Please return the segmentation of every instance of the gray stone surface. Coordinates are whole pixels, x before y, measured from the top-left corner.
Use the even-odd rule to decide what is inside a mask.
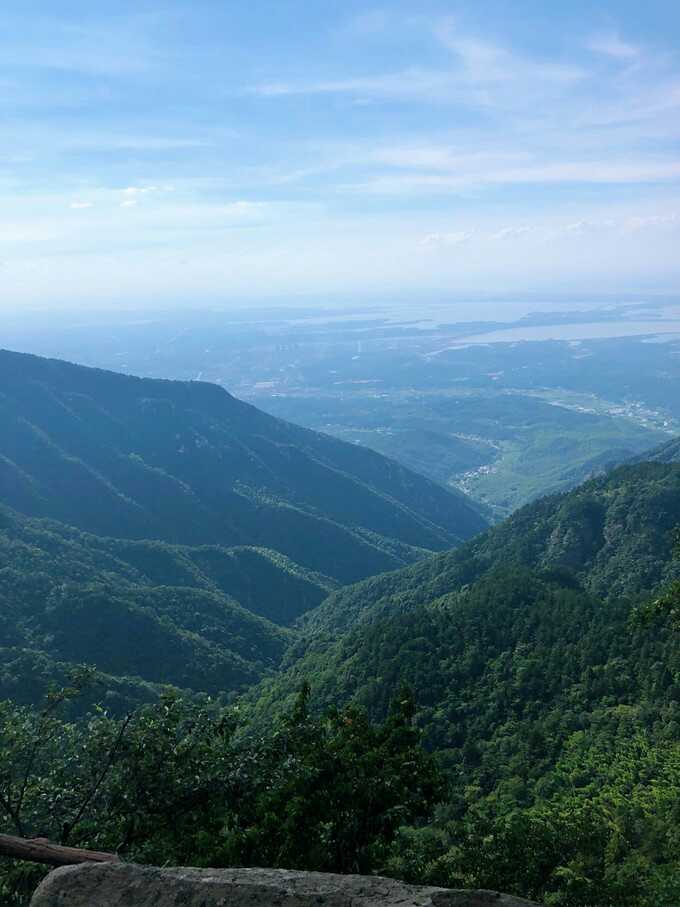
[[[85,864],[55,870],[42,883],[31,900],[31,907],[163,907],[300,907],[452,907],[530,907],[530,902],[489,891],[461,891],[411,886],[392,880],[378,877],[350,876],[267,869],[162,869],[125,864]]]

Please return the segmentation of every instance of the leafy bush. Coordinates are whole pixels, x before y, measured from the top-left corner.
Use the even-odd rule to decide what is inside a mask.
[[[0,830],[26,836],[45,836],[57,843],[117,852],[135,862],[201,866],[260,865],[345,872],[373,872],[403,824],[427,818],[445,789],[434,760],[422,749],[413,723],[414,705],[409,693],[400,694],[384,723],[374,724],[360,710],[348,709],[313,719],[307,708],[309,690],[304,688],[290,714],[267,736],[236,740],[237,712],[170,694],[121,720],[99,711],[80,723],[67,722],[58,715],[63,704],[78,691],[74,688],[52,694],[41,712],[7,702],[0,703]],[[22,904],[42,874],[42,869],[4,861],[0,866],[0,895],[4,904]]]

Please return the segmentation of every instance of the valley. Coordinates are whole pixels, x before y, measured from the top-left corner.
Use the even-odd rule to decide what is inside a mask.
[[[482,907],[680,907],[680,1],[462,0],[180,2],[153,0],[3,0],[0,23],[0,907]]]
[[[324,388],[266,397],[272,415],[207,382],[141,378],[0,350],[0,659],[0,731],[8,764],[37,772],[25,795],[34,817],[19,825],[0,776],[0,811],[16,832],[40,822],[58,839],[59,804],[71,804],[69,772],[87,777],[103,758],[106,782],[76,824],[83,842],[117,848],[141,863],[172,853],[178,861],[280,861],[279,852],[312,868],[361,867],[423,884],[498,888],[558,903],[569,890],[563,869],[590,863],[576,904],[625,903],[645,907],[663,890],[678,896],[671,814],[680,791],[675,728],[680,725],[676,612],[680,565],[673,538],[680,523],[680,459],[673,415],[631,402],[613,402],[588,391],[472,380],[443,389],[434,380],[406,389],[397,370],[389,394],[370,381],[335,394]],[[377,814],[384,830],[347,844],[355,862],[343,863],[324,834],[340,835]],[[140,819],[124,845],[116,844],[131,798],[119,786],[133,788]],[[35,884],[36,873],[17,879],[0,867],[0,893]],[[198,830],[212,822],[218,845],[207,850]],[[179,839],[169,831],[177,811],[189,825]],[[347,792],[367,786],[389,807]],[[536,836],[530,859],[517,860],[527,835]],[[301,414],[324,434],[280,418]],[[48,723],[52,736],[29,756]],[[290,828],[277,819],[295,803]],[[157,782],[165,786],[154,806],[148,799]],[[299,836],[299,815],[314,834]],[[637,829],[620,844],[620,827]]]
[[[304,309],[193,313],[189,321],[174,313],[139,312],[135,318],[116,318],[112,329],[105,318],[88,323],[65,316],[46,333],[6,323],[6,334],[16,347],[144,376],[213,382],[274,415],[376,451],[445,486],[464,490],[496,520],[539,495],[570,487],[600,469],[651,448],[680,429],[680,405],[673,386],[680,380],[680,309],[672,299],[654,303],[618,303],[605,307],[573,302],[559,311],[546,303],[425,304],[417,311],[397,305],[358,308],[343,311]]]

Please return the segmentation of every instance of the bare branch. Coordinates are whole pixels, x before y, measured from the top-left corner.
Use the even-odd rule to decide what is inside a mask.
[[[64,866],[90,862],[119,862],[119,857],[115,854],[65,847],[52,844],[45,838],[28,839],[6,835],[0,835],[0,855],[33,862],[45,863],[54,866]]]
[[[112,766],[117,751],[122,741],[133,716],[130,713],[125,719],[121,726],[115,741],[109,752],[107,761],[90,792],[84,799],[73,820],[64,824],[61,837],[61,843],[66,844],[69,836],[73,830],[78,824],[84,815],[85,811],[96,795]]]

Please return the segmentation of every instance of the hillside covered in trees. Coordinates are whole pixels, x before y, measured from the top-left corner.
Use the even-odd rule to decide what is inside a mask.
[[[71,664],[94,664],[100,672],[99,695],[104,691],[108,707],[118,711],[128,703],[157,697],[159,685],[167,684],[217,695],[245,688],[277,666],[290,636],[287,628],[302,612],[317,605],[337,584],[332,580],[299,567],[279,553],[262,548],[205,546],[185,547],[154,541],[115,540],[95,536],[50,520],[31,519],[0,506],[0,694],[27,703],[40,701],[49,684],[63,680]]]
[[[679,600],[680,449],[675,441],[567,492],[537,500],[490,530],[469,502],[377,455],[268,417],[210,385],[136,379],[13,354],[0,354],[3,383],[0,405],[8,430],[0,438],[0,728],[4,769],[0,774],[0,831],[49,834],[74,844],[118,849],[129,858],[150,862],[241,863],[384,873],[415,882],[507,890],[555,907],[676,907],[680,893],[677,831],[680,799],[680,665]],[[17,905],[34,875],[0,864],[0,902]]]
[[[243,690],[277,667],[291,635],[287,628],[341,584],[408,563],[455,544],[486,526],[472,503],[378,455],[270,417],[214,386],[200,383],[145,380],[21,354],[0,351],[0,601],[1,693],[25,702],[37,702],[51,680],[63,680],[71,665],[83,662],[96,666],[110,709],[156,697],[163,684],[219,696]]]
[[[637,457],[637,461],[653,461],[669,463],[680,462],[680,439],[675,438],[643,455]]]
[[[239,401],[217,385],[143,379],[0,350],[0,415],[4,428],[0,440],[0,502],[31,517],[49,517],[94,534],[129,539],[154,539],[185,545],[258,546],[278,551],[305,567],[346,583],[414,561],[428,551],[450,548],[485,528],[485,520],[469,500],[370,451],[284,422]]]
[[[291,648],[283,674],[265,683],[252,707],[255,723],[287,706],[304,680],[312,682],[312,704],[318,709],[350,703],[377,719],[385,713],[391,689],[404,682],[415,692],[417,720],[428,748],[437,752],[450,784],[447,800],[430,828],[405,830],[389,871],[404,877],[448,884],[478,884],[529,895],[549,904],[598,905],[676,905],[680,890],[675,832],[680,790],[680,634],[663,615],[674,610],[665,603],[660,620],[648,621],[640,605],[680,575],[680,563],[673,557],[674,529],[680,521],[680,464],[646,463],[620,468],[571,492],[538,501],[462,548],[406,569],[339,590],[307,617],[304,634]]]

